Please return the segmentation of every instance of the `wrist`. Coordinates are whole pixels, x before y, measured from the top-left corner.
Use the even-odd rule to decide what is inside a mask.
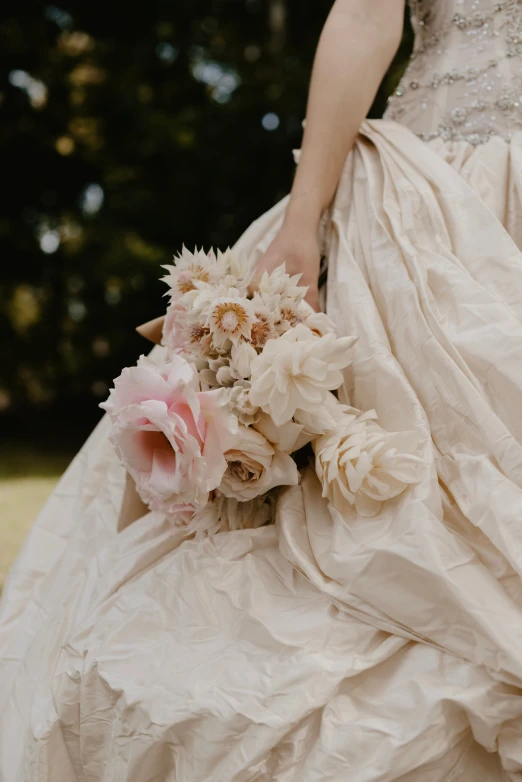
[[[286,211],[283,223],[283,230],[288,233],[314,237],[317,233],[322,215],[322,210],[317,207],[312,207],[304,208],[294,205],[291,200]]]

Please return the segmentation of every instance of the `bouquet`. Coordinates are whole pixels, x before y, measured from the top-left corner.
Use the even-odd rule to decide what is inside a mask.
[[[341,403],[333,393],[343,384],[343,370],[349,366],[355,337],[337,337],[333,323],[324,313],[316,313],[304,300],[306,289],[299,286],[299,276],[287,275],[284,266],[263,275],[254,294],[249,294],[250,259],[226,253],[183,250],[172,266],[166,266],[169,303],[163,325],[162,347],[123,371],[105,403],[101,405],[112,418],[111,440],[146,506],[163,514],[195,536],[264,525],[272,520],[276,494],[283,487],[298,485],[300,477],[295,454],[310,444],[315,454],[316,471],[326,498],[345,516],[375,516],[384,500],[395,497],[420,479],[419,441],[416,432],[388,433],[377,424],[375,411],[363,412]]]

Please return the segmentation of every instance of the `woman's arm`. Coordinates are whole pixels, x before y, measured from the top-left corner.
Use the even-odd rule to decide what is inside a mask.
[[[306,125],[300,158],[283,226],[258,265],[256,277],[266,270],[270,271],[285,262],[289,273],[302,273],[301,284],[309,286],[308,302],[318,308],[317,282],[320,258],[317,242],[317,233],[321,214],[333,198],[347,154],[372,103],[379,85],[400,43],[403,23],[404,0],[336,0],[324,27],[315,57],[308,103]]]

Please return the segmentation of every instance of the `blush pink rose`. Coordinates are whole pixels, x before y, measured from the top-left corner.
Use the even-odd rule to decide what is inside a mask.
[[[209,492],[219,486],[227,466],[224,454],[232,441],[237,428],[237,419],[228,410],[228,399],[225,389],[200,392],[195,368],[180,356],[174,354],[166,364],[158,365],[151,359],[141,358],[136,367],[124,369],[108,399],[102,406],[112,418],[113,424],[111,439],[122,462],[134,480],[142,500],[152,509],[172,515],[191,507],[200,507],[207,502]]]
[[[166,312],[163,327],[163,333],[162,344],[166,346],[168,350],[174,353],[178,353],[183,352],[186,348],[186,340],[183,328],[183,324],[187,314],[187,310],[179,301],[175,300],[169,306]]]

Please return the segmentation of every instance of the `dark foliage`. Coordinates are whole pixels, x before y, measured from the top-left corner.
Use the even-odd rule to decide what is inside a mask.
[[[78,441],[98,416],[97,405],[122,365],[132,363],[144,348],[133,327],[158,313],[161,307],[160,263],[168,262],[182,244],[225,247],[233,243],[250,222],[288,192],[293,175],[292,148],[299,145],[309,77],[316,41],[332,2],[291,0],[156,0],[133,4],[108,0],[104,3],[62,2],[59,7],[30,0],[21,0],[6,9],[0,25],[0,149],[3,177],[3,207],[0,214],[1,285],[0,296],[1,371],[0,382],[0,425],[6,433],[20,432],[43,438],[68,434]],[[409,51],[409,33],[376,99],[371,116],[379,116]]]

